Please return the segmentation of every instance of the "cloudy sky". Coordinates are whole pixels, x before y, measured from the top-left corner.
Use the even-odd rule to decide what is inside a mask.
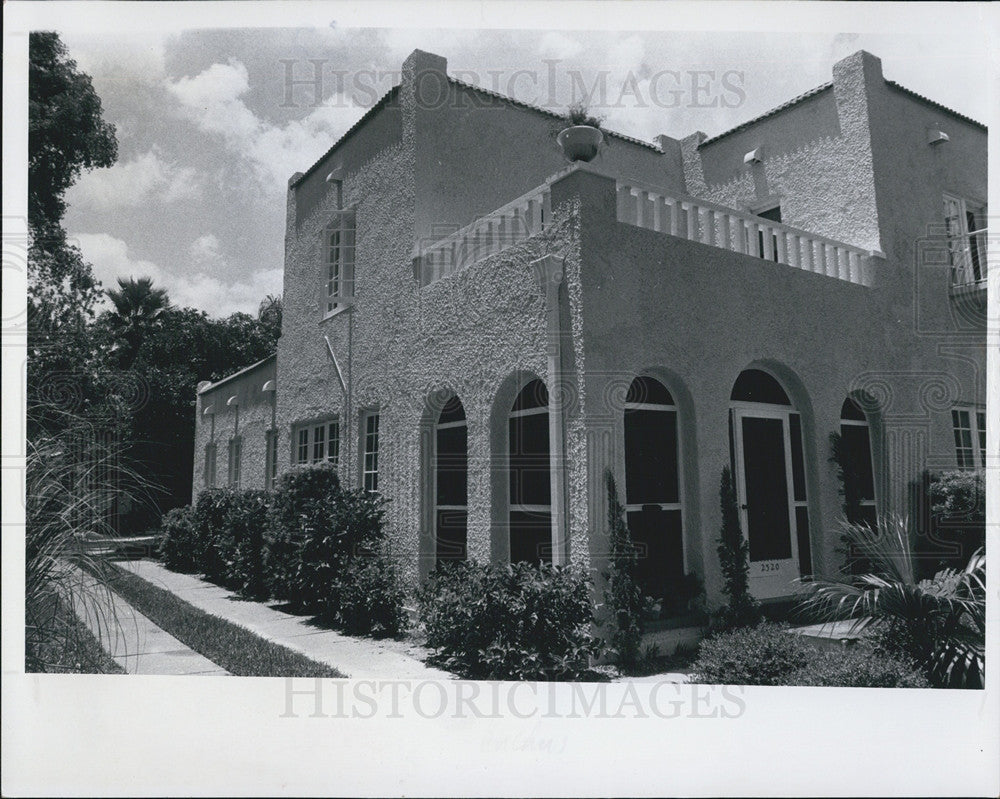
[[[650,141],[658,132],[680,137],[697,130],[715,134],[831,79],[832,63],[860,48],[880,56],[886,77],[984,122],[991,107],[981,77],[987,68],[985,36],[975,25],[954,25],[950,34],[722,33],[550,30],[426,30],[330,26],[309,28],[201,29],[138,33],[60,31],[73,59],[92,77],[107,119],[117,126],[120,158],[113,167],[88,173],[69,192],[66,226],[106,286],[119,276],[147,275],[166,288],[174,302],[221,315],[237,310],[254,311],[264,295],[281,293],[285,187],[290,174],[308,167],[395,82],[402,60],[416,47],[447,57],[450,74],[561,111],[583,87],[606,86],[605,100],[596,104],[608,127]],[[290,68],[297,80],[313,76],[318,65],[322,85],[296,87],[289,98],[285,78]],[[710,88],[698,95],[691,81]]]

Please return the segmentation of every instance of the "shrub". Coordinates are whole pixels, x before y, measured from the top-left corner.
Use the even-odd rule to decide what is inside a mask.
[[[691,667],[692,681],[700,683],[746,685],[787,685],[789,675],[807,665],[812,653],[810,644],[801,640],[799,636],[789,634],[785,626],[765,622],[753,627],[745,627],[719,633],[704,640],[701,644],[697,658]]]
[[[619,666],[626,669],[635,668],[640,658],[642,627],[641,619],[644,608],[644,598],[636,578],[637,552],[624,519],[624,509],[619,501],[613,476],[609,469],[606,473],[609,509],[609,572],[605,575],[607,583],[604,594],[610,616],[609,622],[612,627],[611,643]]]
[[[850,687],[903,688],[925,688],[931,686],[926,677],[913,661],[902,657],[875,653],[870,645],[860,643],[838,650],[821,652],[817,651],[806,664],[789,675],[785,684],[800,686]]]
[[[220,550],[220,533],[225,529],[227,518],[232,511],[233,505],[238,501],[236,492],[227,488],[203,490],[198,496],[194,506],[195,521],[197,533],[196,554],[201,572],[210,580],[217,582],[225,581],[226,565],[223,554],[226,545],[224,541]]]
[[[736,494],[730,469],[727,465],[722,471],[720,485],[720,505],[722,517],[722,527],[717,551],[724,580],[724,592],[729,598],[728,604],[717,611],[713,620],[713,627],[721,630],[754,625],[760,621],[761,615],[758,603],[749,593],[749,546],[740,527]]]
[[[199,534],[194,511],[190,506],[172,509],[164,515],[161,521],[161,538],[158,549],[158,554],[166,567],[179,572],[196,572],[201,571]]]
[[[276,598],[288,600],[295,604],[302,604],[303,598],[297,593],[300,586],[299,549],[305,539],[332,528],[331,509],[340,495],[340,482],[335,469],[329,463],[312,467],[297,468],[285,473],[279,478],[271,505],[269,528],[265,543],[265,570],[269,590]]]
[[[337,620],[346,632],[354,634],[372,634],[377,637],[398,635],[406,629],[409,621],[404,607],[405,593],[401,587],[396,565],[385,554],[374,552],[369,555],[358,555],[350,560],[340,577],[335,580],[332,590],[337,597]]]
[[[222,562],[222,578],[225,585],[248,597],[262,597],[266,595],[263,566],[263,540],[267,524],[269,494],[259,490],[245,490],[231,494],[221,528],[212,532],[216,550]]]
[[[919,553],[926,566],[922,576],[930,576],[940,568],[962,568],[976,551],[985,546],[985,497],[984,474],[980,471],[949,471],[929,479],[928,492],[932,517],[924,533],[927,540],[921,540]]]
[[[527,564],[493,565],[461,562],[439,566],[418,596],[421,617],[430,647],[437,651],[433,661],[465,678],[531,680],[578,679],[589,674],[590,659],[601,654],[601,644],[590,632],[594,621],[590,578],[569,568]]]

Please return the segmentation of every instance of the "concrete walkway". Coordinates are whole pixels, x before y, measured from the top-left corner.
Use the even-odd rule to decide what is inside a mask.
[[[421,660],[428,652],[412,642],[354,637],[316,625],[309,616],[292,615],[271,604],[244,600],[232,592],[192,575],[176,573],[151,560],[119,561],[120,566],[153,584],[167,590],[199,609],[245,628],[261,637],[300,653],[316,661],[327,664],[351,678],[420,679],[452,679],[454,675],[425,665]]]
[[[109,655],[129,674],[150,675],[193,675],[222,676],[230,674],[168,633],[133,608],[115,593],[103,587],[90,575],[78,572],[82,590],[74,591],[74,610]]]

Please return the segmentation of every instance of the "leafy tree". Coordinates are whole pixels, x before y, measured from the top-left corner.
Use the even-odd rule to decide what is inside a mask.
[[[114,127],[101,120],[101,104],[88,76],[79,72],[56,33],[36,32],[29,36],[29,90],[28,295],[27,308],[29,356],[27,372],[28,438],[65,426],[67,419],[94,411],[106,417],[114,417],[115,404],[106,400],[98,371],[102,361],[88,330],[101,292],[89,266],[78,249],[68,243],[61,222],[65,210],[64,193],[84,169],[112,165],[117,155]]]
[[[112,166],[117,157],[117,143],[114,126],[102,120],[102,105],[89,76],[79,71],[58,34],[51,32],[33,32],[29,38],[29,190],[28,203],[29,221],[35,229],[49,235],[60,226],[65,210],[64,193],[76,180],[83,169]]]

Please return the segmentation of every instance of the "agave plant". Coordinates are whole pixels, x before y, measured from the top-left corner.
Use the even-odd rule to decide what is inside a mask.
[[[808,584],[809,594],[799,605],[798,612],[811,620],[828,622],[852,619],[851,630],[856,633],[869,628],[899,631],[904,651],[925,669],[931,682],[940,687],[982,687],[984,678],[985,620],[985,554],[981,549],[973,555],[964,569],[944,569],[930,579],[918,580],[906,519],[898,517],[881,519],[876,530],[864,524],[847,524],[844,536],[855,552],[871,566],[867,573],[816,580]]]

